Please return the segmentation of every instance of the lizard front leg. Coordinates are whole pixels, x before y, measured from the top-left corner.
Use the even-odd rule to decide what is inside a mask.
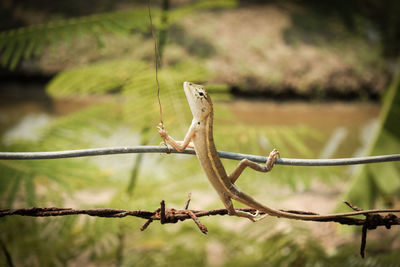
[[[234,184],[246,167],[249,167],[257,171],[262,172],[267,172],[271,170],[275,164],[276,158],[280,157],[280,154],[278,150],[274,149],[270,152],[267,162],[263,165],[257,163],[246,159],[241,160],[239,164],[235,169],[229,176],[230,181],[231,180],[232,184]]]
[[[182,152],[184,151],[186,147],[193,147],[193,143],[190,142],[195,134],[196,130],[196,125],[192,124],[189,129],[183,141],[177,141],[170,136],[169,136],[167,132],[162,126],[162,125],[157,126],[157,129],[160,135],[164,140],[166,143],[170,145],[177,150],[177,151]]]

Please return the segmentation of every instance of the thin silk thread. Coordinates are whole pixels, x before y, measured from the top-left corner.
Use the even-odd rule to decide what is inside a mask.
[[[151,30],[152,36],[154,42],[155,62],[156,75],[157,93],[157,97],[159,106],[160,120],[161,127],[164,128],[164,126],[162,116],[162,107],[160,97],[160,89],[158,77],[158,68],[160,60],[157,43],[157,40],[155,36],[154,29],[152,21],[152,18],[150,4],[150,0],[147,0],[148,8],[148,12],[150,23]]]

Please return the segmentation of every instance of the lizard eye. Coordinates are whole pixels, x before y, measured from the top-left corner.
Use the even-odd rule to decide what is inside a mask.
[[[200,97],[201,96],[204,96],[204,93],[203,92],[199,92]]]

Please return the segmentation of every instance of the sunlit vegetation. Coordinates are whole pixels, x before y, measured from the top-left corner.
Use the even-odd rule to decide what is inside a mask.
[[[167,12],[153,5],[153,17],[157,33],[168,28],[168,41],[163,47],[162,67],[159,73],[163,119],[169,133],[178,139],[183,137],[192,118],[182,90],[182,82],[187,80],[206,84],[215,103],[215,142],[220,150],[266,155],[276,146],[286,157],[318,158],[329,137],[323,131],[304,125],[287,126],[261,125],[239,121],[224,100],[231,99],[229,89],[236,86],[246,90],[283,89],[293,86],[299,95],[320,97],[326,85],[336,84],[337,88],[356,90],[359,97],[364,98],[358,86],[364,82],[376,83],[380,95],[388,83],[387,71],[378,46],[362,42],[361,34],[353,34],[333,16],[324,30],[317,22],[322,17],[311,10],[306,22],[300,18],[304,11],[300,6],[292,14],[292,23],[279,12],[293,8],[292,4],[261,7],[275,17],[281,32],[271,28],[268,33],[280,34],[277,43],[253,31],[251,40],[232,40],[233,32],[215,22],[220,17],[231,23],[238,17],[249,18],[248,9],[239,7],[238,1],[222,0],[218,1],[186,1]],[[9,254],[15,265],[46,266],[62,265],[185,266],[217,265],[222,266],[328,266],[332,265],[355,266],[387,266],[400,261],[400,255],[396,251],[398,231],[390,231],[387,238],[371,238],[367,248],[367,259],[363,260],[358,256],[359,244],[357,230],[353,236],[337,236],[334,226],[323,226],[272,218],[254,224],[238,218],[224,217],[201,218],[210,230],[207,236],[202,235],[191,221],[170,225],[153,224],[144,232],[138,231],[144,221],[136,218],[110,219],[71,216],[56,218],[7,217],[0,219],[0,266],[10,264],[5,255]],[[46,92],[53,99],[87,99],[105,96],[102,100],[64,116],[52,117],[46,125],[35,131],[35,138],[13,137],[6,134],[0,137],[0,151],[45,151],[110,146],[157,144],[161,141],[155,129],[160,119],[155,82],[154,54],[146,6],[135,6],[129,9],[71,18],[0,32],[1,64],[13,71],[27,62],[56,75],[46,85]],[[51,206],[85,208],[156,209],[163,198],[170,207],[182,207],[188,192],[192,192],[191,209],[221,208],[222,204],[204,176],[194,156],[153,155],[123,155],[91,158],[26,161],[0,161],[0,208],[45,207]],[[240,186],[260,200],[279,208],[288,208],[286,199],[293,194],[318,196],[327,192],[336,198],[343,191],[346,199],[363,208],[385,205],[392,208],[398,205],[400,169],[398,163],[364,166],[355,176],[350,176],[347,168],[304,168],[278,167],[269,175],[249,171],[238,182]],[[399,111],[399,83],[397,75],[386,92],[378,130],[367,154],[387,154],[400,152]],[[335,63],[338,68],[345,66],[352,70],[337,80],[328,80],[334,73],[329,63]],[[283,61],[268,50],[282,44]],[[237,162],[223,160],[227,170],[232,170]],[[272,62],[275,66],[260,64],[259,60]],[[168,14],[167,22],[160,20],[161,14]],[[313,71],[297,72],[309,65]],[[212,38],[207,33],[224,32]],[[332,41],[331,34],[341,37]],[[359,43],[357,52],[351,48]],[[321,37],[317,30],[325,32]]]

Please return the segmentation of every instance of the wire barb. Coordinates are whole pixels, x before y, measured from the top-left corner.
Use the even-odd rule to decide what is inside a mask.
[[[362,211],[362,209],[352,204],[347,201],[343,201],[344,203],[355,211]]]
[[[190,207],[189,206],[191,199],[191,194],[189,191],[186,202],[185,203],[184,209],[186,210]]]
[[[165,202],[163,199],[160,203],[160,223],[163,224],[167,223],[165,208]]]
[[[208,230],[206,226],[200,223],[199,219],[197,217],[192,211],[188,209],[190,204],[191,198],[191,194],[189,191],[186,202],[185,201],[184,211],[185,209],[187,213],[195,223],[200,230],[203,234],[207,234]]]
[[[362,227],[361,241],[360,250],[360,254],[363,259],[365,256],[365,251],[367,236],[367,225],[366,227],[367,221]]]

